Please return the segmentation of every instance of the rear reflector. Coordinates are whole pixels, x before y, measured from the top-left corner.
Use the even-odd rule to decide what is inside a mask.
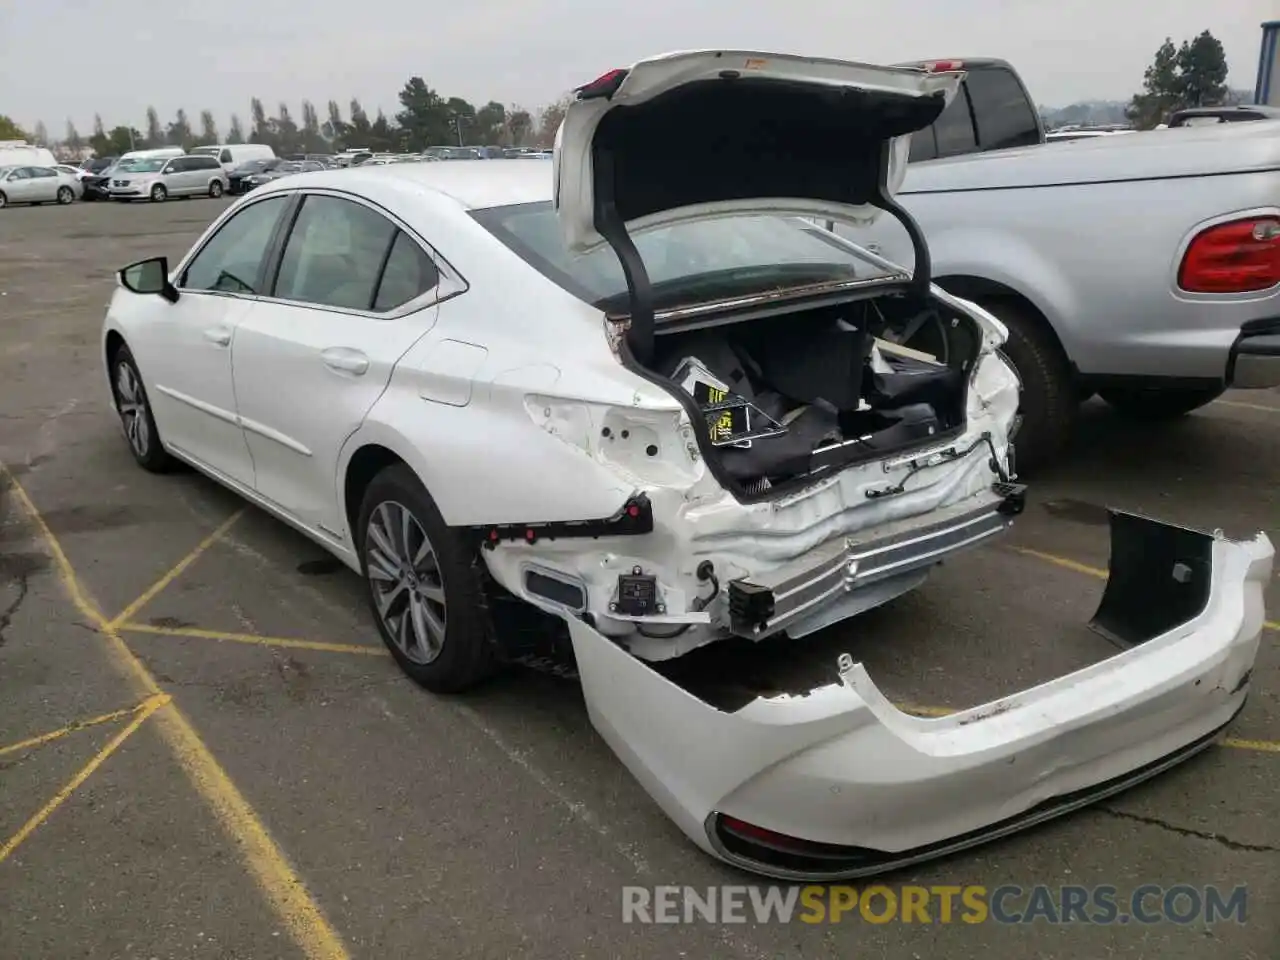
[[[1187,249],[1179,269],[1178,286],[1184,291],[1196,293],[1237,293],[1266,290],[1280,283],[1280,219],[1273,217],[1253,217],[1213,226],[1197,235]]]

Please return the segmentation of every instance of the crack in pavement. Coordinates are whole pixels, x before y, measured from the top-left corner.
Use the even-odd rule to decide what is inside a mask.
[[[29,577],[24,573],[14,577],[10,582],[17,586],[17,596],[8,607],[0,611],[0,647],[6,642],[5,632],[10,625],[13,617],[29,593]]]
[[[1201,831],[1172,824],[1159,818],[1142,815],[1120,810],[1106,806],[1097,806],[1097,810],[1115,818],[1133,821],[1160,828],[1179,835],[1211,841],[1229,850],[1249,852],[1280,852],[1280,847],[1263,844],[1253,844],[1236,841],[1213,832]]]

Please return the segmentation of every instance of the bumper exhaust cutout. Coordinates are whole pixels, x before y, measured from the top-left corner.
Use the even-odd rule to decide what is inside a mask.
[[[1209,602],[1212,583],[1214,534],[1209,534],[1114,510],[1109,512],[1111,555],[1108,579],[1102,600],[1089,626],[1121,648],[1129,648],[1150,640],[1201,614]]]

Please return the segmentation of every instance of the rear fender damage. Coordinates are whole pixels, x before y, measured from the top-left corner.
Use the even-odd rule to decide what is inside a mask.
[[[1264,533],[1240,542],[1116,511],[1111,512],[1112,571],[1092,626],[1124,648],[1106,660],[1001,699],[946,716],[924,718],[902,712],[884,696],[861,665],[842,655],[838,680],[798,695],[761,696],[729,712],[710,706],[576,618],[568,626],[591,722],[632,774],[689,838],[705,851],[747,870],[784,879],[834,880],[863,876],[958,850],[1059,815],[1158,773],[1211,742],[1242,707],[1264,620],[1263,591],[1271,575],[1274,549]]]

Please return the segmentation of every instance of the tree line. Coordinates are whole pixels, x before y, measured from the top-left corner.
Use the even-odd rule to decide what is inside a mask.
[[[96,156],[116,156],[132,150],[169,146],[188,148],[203,145],[250,142],[268,144],[278,153],[326,153],[359,146],[377,152],[419,152],[433,146],[458,145],[481,146],[550,146],[565,112],[567,97],[535,111],[491,101],[478,107],[463,98],[442,96],[416,76],[407,81],[397,97],[402,109],[389,118],[381,109],[371,118],[358,99],[352,98],[344,111],[338,101],[329,100],[323,116],[312,101],[303,101],[296,118],[288,103],[279,103],[274,114],[269,114],[261,98],[251,98],[247,124],[235,113],[223,129],[211,110],[202,110],[195,119],[184,109],[178,109],[172,120],[164,122],[155,107],[147,106],[142,129],[129,124],[108,125],[95,113],[92,133],[85,137],[69,119],[62,139],[51,138],[43,121],[28,135],[6,116],[0,114],[0,139],[24,139],[42,146],[61,147],[76,154],[89,147]]]
[[[1144,72],[1143,89],[1130,100],[1126,113],[1131,123],[1139,129],[1150,129],[1167,120],[1174,111],[1189,107],[1223,105],[1234,99],[1227,85],[1228,65],[1222,43],[1207,30],[1190,40],[1184,40],[1177,46],[1167,37]]]
[[[164,146],[192,147],[207,144],[250,142],[269,144],[278,153],[322,153],[355,146],[377,151],[415,152],[442,145],[511,146],[550,147],[568,102],[566,97],[535,112],[493,101],[478,107],[460,97],[445,97],[428,86],[420,76],[410,78],[397,96],[401,109],[389,118],[380,109],[372,119],[356,98],[349,101],[345,115],[338,101],[329,100],[323,117],[312,102],[303,100],[297,120],[287,103],[279,103],[273,116],[268,114],[261,98],[251,98],[248,127],[233,113],[225,130],[220,128],[212,111],[202,110],[194,123],[184,108],[165,124],[154,107],[147,107],[143,130],[127,124],[109,127],[95,114],[93,132],[85,138],[68,119],[63,140],[52,141],[44,124],[39,122],[29,136],[5,115],[0,115],[0,140],[25,139],[46,146],[62,146],[75,153],[89,146],[97,156],[115,156],[130,150]],[[1166,120],[1173,111],[1188,106],[1217,105],[1232,99],[1226,83],[1228,68],[1222,43],[1207,30],[1177,46],[1167,37],[1144,73],[1143,89],[1131,98],[1125,112],[1133,126],[1146,130]]]

